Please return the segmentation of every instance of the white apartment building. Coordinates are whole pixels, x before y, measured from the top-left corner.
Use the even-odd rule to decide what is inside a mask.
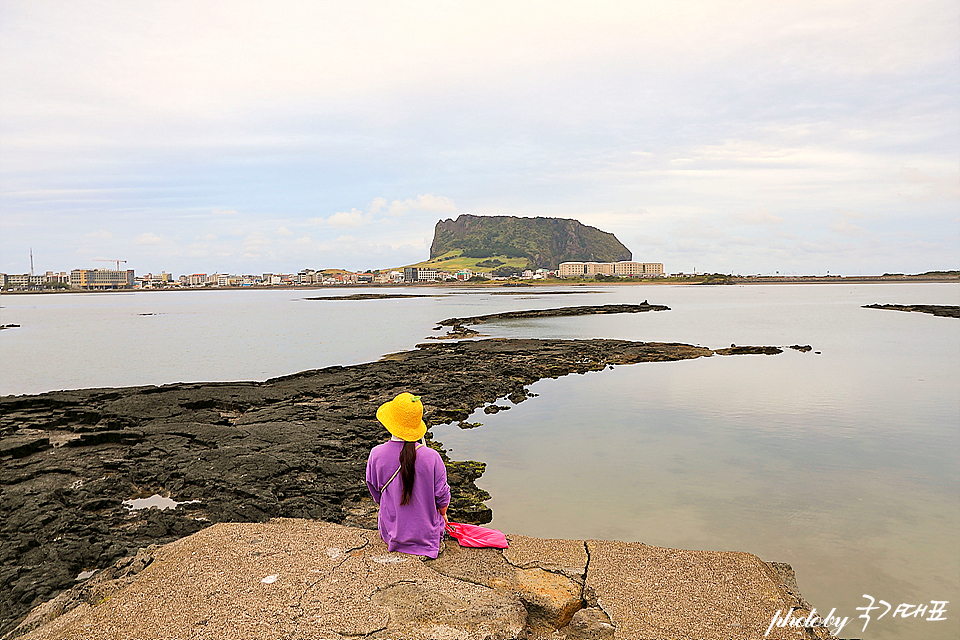
[[[560,278],[573,277],[591,277],[598,274],[609,275],[613,275],[613,263],[585,262],[564,262],[559,265],[558,274]]]
[[[660,277],[664,275],[662,263],[641,263],[630,261],[611,262],[565,262],[560,264],[557,275],[562,278],[577,277],[592,277],[598,274],[627,277]]]
[[[439,280],[438,269],[431,269],[420,268],[418,271],[418,281],[423,282],[428,281],[430,282]]]
[[[661,277],[664,275],[662,263],[641,263],[629,261],[614,262],[614,275],[637,277]]]

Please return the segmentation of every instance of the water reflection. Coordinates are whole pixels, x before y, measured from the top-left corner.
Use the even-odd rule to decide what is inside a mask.
[[[159,510],[176,509],[178,506],[186,504],[195,504],[200,503],[200,500],[191,500],[178,502],[168,497],[165,497],[158,494],[145,498],[138,498],[121,501],[124,506],[133,511],[149,509],[155,508]]]
[[[668,312],[486,323],[482,332],[505,337],[578,338],[600,337],[722,346],[811,344],[821,355],[791,351],[775,356],[716,357],[675,363],[650,363],[536,383],[531,389],[540,395],[503,412],[469,418],[486,426],[470,431],[438,426],[434,433],[460,457],[489,463],[480,484],[493,494],[494,526],[507,531],[547,537],[626,539],[679,548],[744,550],[795,566],[804,595],[822,611],[835,607],[855,618],[863,592],[891,602],[960,601],[960,499],[960,357],[960,325],[956,319],[860,308],[871,303],[958,304],[957,284],[723,287],[590,287],[601,292],[572,296],[518,296],[471,290],[440,298],[327,302],[302,300],[319,292],[275,291],[142,293],[127,295],[4,296],[4,319],[23,328],[0,333],[0,393],[34,393],[50,389],[205,380],[261,379],[329,365],[369,361],[424,341],[439,319],[523,309],[648,301],[672,307]],[[960,616],[948,614],[949,622],[906,627],[871,623],[867,638],[960,638]]]
[[[718,357],[673,363],[650,363],[538,382],[530,389],[540,395],[492,416],[477,412],[467,420],[485,425],[467,432],[448,425],[433,428],[436,438],[455,449],[455,458],[487,461],[487,471],[478,483],[493,495],[494,528],[541,537],[622,539],[678,548],[751,551],[765,559],[792,563],[805,596],[819,609],[837,608],[856,618],[864,592],[891,602],[958,601],[960,560],[955,537],[960,528],[960,475],[958,471],[960,409],[955,392],[960,375],[958,331],[890,332],[884,317],[874,331],[854,306],[846,313],[835,314],[832,325],[782,343],[811,342],[823,355],[789,351],[777,356]],[[899,620],[872,622],[867,638],[897,638],[919,630]],[[959,628],[956,621],[922,626],[924,638],[954,638]],[[855,322],[866,335],[850,343],[828,336],[831,330],[846,334]]]

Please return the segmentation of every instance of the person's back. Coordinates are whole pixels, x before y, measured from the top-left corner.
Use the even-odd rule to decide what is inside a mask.
[[[378,526],[381,536],[388,546],[389,550],[432,557],[437,557],[445,523],[439,511],[439,507],[446,507],[450,499],[450,492],[446,478],[446,471],[442,460],[437,452],[425,446],[418,447],[416,451],[415,478],[407,504],[401,505],[404,483],[399,473],[380,495],[378,488],[385,486],[399,466],[399,456],[404,443],[392,440],[375,447],[371,452],[367,468],[367,486],[380,507]]]
[[[393,436],[391,440],[373,448],[368,459],[366,474],[366,482],[371,495],[380,506],[378,525],[381,537],[387,544],[389,550],[431,557],[437,557],[446,519],[446,510],[450,500],[445,467],[439,454],[423,444],[415,444],[425,433],[426,427],[422,420],[423,407],[419,397],[403,393],[377,410],[377,418]]]

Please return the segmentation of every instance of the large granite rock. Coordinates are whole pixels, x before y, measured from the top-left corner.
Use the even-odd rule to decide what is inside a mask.
[[[133,562],[137,570],[98,576],[33,612],[16,633],[30,640],[168,640],[172,638],[240,638],[256,640],[323,638],[329,640],[362,637],[387,640],[626,639],[695,638],[706,640],[762,638],[775,611],[804,606],[766,563],[747,553],[674,550],[627,542],[552,540],[510,536],[510,550],[462,549],[448,540],[436,561],[388,551],[376,532],[315,521],[278,519],[266,523],[218,524],[174,543],[145,551]],[[768,638],[832,638],[825,629],[773,628]]]

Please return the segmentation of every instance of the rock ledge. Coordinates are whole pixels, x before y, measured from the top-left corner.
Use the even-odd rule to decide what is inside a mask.
[[[787,565],[771,565],[750,554],[737,552],[684,551],[628,542],[538,539],[511,534],[509,550],[464,549],[448,539],[436,561],[388,551],[375,531],[303,519],[276,519],[262,523],[221,523],[167,545],[147,549],[37,608],[4,640],[17,637],[33,640],[216,638],[278,639],[283,638],[363,638],[415,640],[599,639],[692,638],[709,639],[762,638],[776,610],[810,608],[781,575],[793,576]],[[824,627],[811,630],[774,628],[768,638],[833,638]]]

